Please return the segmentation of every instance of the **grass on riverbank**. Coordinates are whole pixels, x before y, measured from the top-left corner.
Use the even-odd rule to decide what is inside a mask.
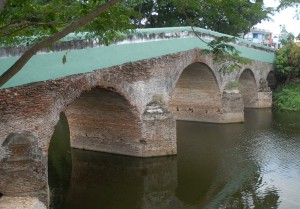
[[[276,90],[273,94],[273,96],[274,106],[279,109],[285,110],[300,111],[300,81],[298,81],[296,82],[283,85],[276,89]]]

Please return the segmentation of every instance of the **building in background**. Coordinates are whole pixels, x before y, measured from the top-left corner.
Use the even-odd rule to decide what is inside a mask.
[[[282,37],[282,34],[274,34],[271,32],[267,30],[255,28],[252,28],[248,34],[244,35],[244,39],[249,40],[249,41],[263,45],[274,48],[280,48],[280,41]]]

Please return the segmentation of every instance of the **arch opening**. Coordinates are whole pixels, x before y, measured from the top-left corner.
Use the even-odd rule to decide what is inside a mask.
[[[247,70],[244,70],[239,79],[240,87],[240,92],[242,95],[244,106],[245,107],[255,107],[257,106],[256,102],[257,104],[258,95],[257,97],[258,91],[256,81],[253,72],[249,69],[245,69]]]
[[[139,155],[139,147],[137,144],[141,138],[140,121],[138,112],[134,109],[124,97],[119,94],[107,89],[99,88],[95,88],[87,92],[82,93],[76,100],[67,107],[66,112],[69,124],[70,130],[71,147],[76,148],[97,151],[119,154],[137,156]]]
[[[72,155],[70,143],[69,125],[65,114],[61,113],[58,121],[55,127],[50,143],[48,151],[48,182],[50,194],[50,208],[63,208],[64,202],[64,197],[67,195],[70,184],[71,177],[72,171],[72,160],[71,155]]]
[[[275,74],[275,72],[274,71],[270,71],[268,75],[266,81],[267,79],[268,85],[273,92],[276,88],[277,86],[277,80]]]
[[[219,114],[221,110],[221,96],[217,81],[211,69],[206,65],[202,63],[193,63],[184,69],[178,80],[174,90],[171,96],[169,105],[172,112],[177,120],[197,121],[202,122],[217,122],[219,119]]]

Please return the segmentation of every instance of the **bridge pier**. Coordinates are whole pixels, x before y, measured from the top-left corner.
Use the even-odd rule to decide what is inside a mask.
[[[244,108],[242,96],[239,92],[238,90],[224,90],[224,92],[222,96],[222,113],[219,122],[222,123],[233,123],[244,122]]]
[[[267,108],[272,107],[272,92],[270,91],[267,91],[263,92],[258,92],[257,99],[256,108]]]
[[[38,143],[37,139],[34,135],[27,131],[15,133],[9,135],[2,144],[2,148],[5,153],[1,163],[0,161],[0,193],[4,195],[5,197],[9,196],[14,197],[38,197],[38,199],[47,205],[49,202],[48,175],[47,166],[47,157],[44,156],[41,149],[38,147]],[[9,205],[8,203],[0,203],[1,204],[0,208],[5,207]]]
[[[167,110],[167,108],[160,104],[155,102],[151,102],[153,103],[148,104],[142,116],[142,126],[141,155],[142,157],[161,156],[173,155],[177,154],[176,135],[176,121],[172,114]]]
[[[270,88],[270,86],[267,80],[262,78],[259,81],[259,87],[257,95],[257,108],[267,108],[272,107],[272,92]]]

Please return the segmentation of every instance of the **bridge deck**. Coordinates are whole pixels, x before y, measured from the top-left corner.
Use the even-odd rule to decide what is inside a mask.
[[[91,48],[72,50],[67,54],[67,62],[63,65],[62,59],[66,51],[55,52],[51,53],[41,53],[34,56],[24,67],[21,71],[1,88],[5,88],[17,86],[33,82],[49,80],[75,74],[90,72],[94,70],[120,65],[128,62],[132,62],[136,61],[189,50],[195,48],[206,49],[207,45],[194,36],[190,35],[192,31],[190,27],[182,27],[178,28],[146,29],[136,31],[137,37],[135,40],[126,40],[121,43]],[[254,44],[242,39],[237,40],[243,44],[234,46],[240,51],[242,56],[250,59],[269,63],[273,63],[275,58],[274,50]],[[2,57],[0,60],[0,74],[10,67],[19,57]],[[210,37],[225,35],[219,33],[197,28],[196,31],[200,33],[204,40],[209,41],[213,38]],[[165,34],[160,38],[159,34]]]

